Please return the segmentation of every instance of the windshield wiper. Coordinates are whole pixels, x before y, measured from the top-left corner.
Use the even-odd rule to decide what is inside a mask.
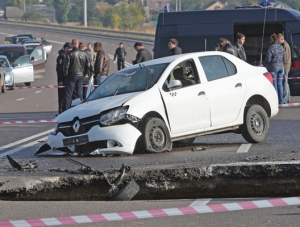
[[[116,90],[114,94],[114,96],[117,95],[118,92],[120,87],[124,80],[127,76],[132,76],[137,73],[136,72],[135,70],[134,72],[133,72],[129,74],[119,73],[117,72],[116,74],[124,76],[122,80]]]

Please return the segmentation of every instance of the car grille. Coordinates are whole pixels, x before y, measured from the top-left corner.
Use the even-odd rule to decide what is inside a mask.
[[[98,125],[100,126],[100,121],[99,123],[100,115],[95,115],[97,116],[93,116],[86,118],[81,119],[75,118],[73,121],[61,123],[58,126],[58,132],[60,132],[65,136],[71,136],[83,134],[88,132],[93,126]],[[80,122],[80,126],[78,132],[75,132],[73,128],[74,125],[77,120]]]

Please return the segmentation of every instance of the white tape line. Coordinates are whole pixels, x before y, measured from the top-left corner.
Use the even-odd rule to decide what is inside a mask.
[[[51,129],[49,130],[48,130],[44,132],[28,137],[23,139],[16,142],[11,143],[3,146],[1,148],[0,146],[0,151],[4,150],[13,146],[18,145],[20,144],[36,138],[44,135],[49,133],[55,129]]]
[[[196,199],[193,203],[189,205],[189,207],[198,206],[204,206],[205,205],[211,201],[211,198],[205,198],[201,199]]]
[[[237,153],[247,153],[250,148],[252,144],[242,144],[237,151]]]
[[[0,154],[0,158],[1,158],[7,155],[10,155],[17,152],[27,148],[31,146],[33,146],[41,142],[37,141],[34,141],[32,142],[19,147],[17,147],[13,149]],[[48,137],[49,136],[45,137],[38,140],[46,140]]]

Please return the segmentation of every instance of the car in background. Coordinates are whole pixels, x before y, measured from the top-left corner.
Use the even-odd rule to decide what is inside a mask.
[[[34,35],[27,33],[23,34],[18,34],[15,36],[20,37],[28,37],[30,39],[34,39],[36,38],[32,36]]]
[[[6,90],[6,86],[9,86],[14,87],[16,83],[17,84],[21,83],[25,83],[26,87],[30,85],[30,82],[34,81],[34,76],[33,65],[29,62],[27,60],[27,62],[23,60],[23,56],[15,60],[14,64],[13,65],[9,62],[8,58],[4,55],[0,55],[0,66],[3,70],[3,76],[1,72],[1,86],[3,81],[5,86],[2,89],[3,94]]]
[[[18,59],[17,63],[21,65],[29,63],[33,65],[34,72],[34,76],[37,77],[43,77],[45,73],[45,57],[42,45],[39,45],[33,48],[32,52],[29,55],[25,46],[20,44],[10,44],[8,45],[0,45],[0,55],[5,55],[8,59],[11,65],[14,65],[15,61]],[[28,81],[27,86],[31,85]]]
[[[31,38],[27,37],[17,37],[18,41],[17,44],[23,44],[21,43],[25,40],[29,40]]]
[[[50,53],[52,48],[52,44],[50,42],[46,40],[42,41],[41,44],[42,44],[47,55],[47,57]]]
[[[35,39],[26,39],[22,41],[21,44],[30,43],[34,43],[41,44],[40,41],[39,41]]]
[[[40,46],[42,44],[38,43],[32,43],[29,42],[22,44],[26,47],[28,55],[29,53],[30,55],[36,46]],[[42,51],[44,56],[45,62],[46,64],[47,58],[47,54],[43,45],[43,51]]]
[[[223,133],[233,133],[241,134],[245,140],[251,143],[263,142],[266,138],[269,130],[269,118],[275,116],[278,112],[278,97],[273,85],[272,76],[265,67],[253,66],[230,54],[218,51],[207,51],[171,56],[148,61],[128,67],[113,74],[105,80],[82,102],[78,99],[74,100],[73,105],[79,100],[79,104],[56,116],[57,126],[49,135],[46,144],[42,145],[36,154],[51,150],[63,151],[67,153],[88,154],[98,149],[103,155],[112,154],[127,155],[143,151],[156,153],[172,150],[172,142],[187,141],[192,142],[198,136]]]

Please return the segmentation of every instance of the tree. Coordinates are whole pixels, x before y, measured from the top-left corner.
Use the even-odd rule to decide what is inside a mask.
[[[6,6],[12,6],[23,7],[24,5],[24,0],[9,0],[8,2],[7,0]],[[39,0],[26,0],[26,6],[30,6],[35,4],[39,4]]]
[[[23,16],[22,19],[26,21],[40,21],[42,20],[42,16],[36,11],[28,11],[30,12],[26,12]]]
[[[69,22],[70,21],[76,22],[80,21],[83,22],[83,7],[84,1],[82,0],[74,0],[73,3],[72,7],[68,15]],[[87,0],[87,20],[88,22],[93,18],[97,16],[97,10],[96,6],[97,4],[96,0]]]
[[[54,0],[54,7],[56,10],[56,19],[58,23],[64,23],[68,22],[68,14],[71,8],[70,4],[70,0]]]
[[[54,2],[54,0],[44,0],[44,2],[43,3],[48,6],[53,6]]]

